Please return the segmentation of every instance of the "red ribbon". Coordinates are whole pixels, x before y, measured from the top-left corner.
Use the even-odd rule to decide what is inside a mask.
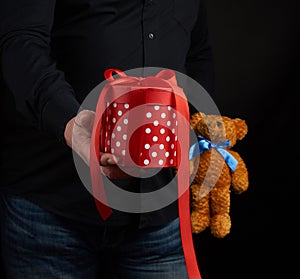
[[[90,156],[90,169],[92,188],[97,208],[101,217],[105,220],[111,215],[112,211],[105,198],[105,194],[100,163],[100,137],[101,125],[106,103],[105,98],[111,88],[117,85],[124,85],[123,89],[120,89],[120,97],[125,97],[124,92],[129,94],[134,90],[146,88],[148,86],[166,90],[168,87],[173,92],[175,99],[177,113],[184,117],[178,117],[178,137],[181,146],[177,148],[178,158],[178,192],[179,196],[178,201],[180,228],[182,243],[189,279],[201,279],[193,244],[191,220],[190,219],[190,204],[189,181],[187,174],[190,172],[189,165],[189,136],[190,132],[188,123],[190,122],[188,103],[182,88],[178,87],[175,73],[170,70],[162,70],[155,76],[150,76],[145,78],[128,76],[123,72],[118,69],[109,69],[104,72],[104,77],[108,80],[108,84],[104,87],[100,95],[97,103],[91,141]],[[151,102],[152,94],[156,104],[165,103],[160,100],[164,99],[158,89],[159,97],[152,93],[146,102]],[[113,72],[117,73],[120,77],[114,80]],[[97,197],[101,197],[101,203]],[[138,100],[138,98],[133,99]]]

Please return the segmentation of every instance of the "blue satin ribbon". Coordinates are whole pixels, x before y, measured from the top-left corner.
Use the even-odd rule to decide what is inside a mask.
[[[229,146],[230,146],[230,140],[227,140],[223,142],[217,143],[219,144],[214,144],[210,141],[202,136],[198,136],[198,142],[194,144],[190,147],[189,156],[189,160],[201,154],[206,150],[208,150],[211,148],[213,148],[219,152],[224,159],[227,164],[232,171],[235,171],[238,162],[225,148]]]

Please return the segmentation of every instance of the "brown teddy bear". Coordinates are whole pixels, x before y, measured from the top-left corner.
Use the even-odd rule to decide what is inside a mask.
[[[231,150],[238,140],[242,140],[248,132],[248,128],[246,122],[239,118],[232,119],[226,116],[210,115],[199,112],[192,115],[191,122],[191,126],[197,137],[197,142],[191,147],[190,158],[192,175],[191,194],[191,215],[192,231],[196,234],[201,232],[209,226],[212,234],[218,238],[223,238],[229,233],[231,228],[230,207],[230,198],[231,188],[236,193],[241,193],[247,190],[249,184],[247,167],[240,155],[236,152]]]

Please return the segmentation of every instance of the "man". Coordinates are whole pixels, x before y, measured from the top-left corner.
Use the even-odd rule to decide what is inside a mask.
[[[211,50],[208,43],[207,25],[203,0],[145,0],[115,1],[93,0],[3,0],[0,4],[0,41],[1,67],[4,83],[2,119],[6,119],[2,133],[1,168],[1,232],[4,267],[7,278],[138,278],[188,278],[180,238],[177,202],[157,211],[140,214],[122,212],[117,210],[105,221],[99,216],[93,197],[84,187],[76,171],[73,160],[72,149],[84,160],[88,162],[88,142],[76,145],[71,141],[85,134],[88,140],[93,116],[92,112],[84,110],[76,118],[80,105],[88,93],[103,80],[103,73],[108,68],[118,68],[124,70],[142,67],[159,67],[171,69],[184,73],[198,81],[208,92],[212,92],[212,69]],[[113,157],[109,153],[101,157],[104,173],[123,189],[133,191],[152,191],[166,184],[173,176],[167,168],[151,178],[139,179],[135,177],[122,179]]]

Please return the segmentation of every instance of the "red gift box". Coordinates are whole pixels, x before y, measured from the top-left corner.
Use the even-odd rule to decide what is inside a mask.
[[[168,84],[162,82],[156,78],[143,80],[138,84],[138,88],[133,85],[128,91],[128,86],[121,83],[109,87],[105,97],[106,108],[102,119],[101,136],[101,151],[107,153],[111,153],[117,156],[119,160],[118,163],[121,166],[137,166],[146,168],[165,167],[177,166],[177,144],[178,138],[177,134],[178,124],[175,97]]]

